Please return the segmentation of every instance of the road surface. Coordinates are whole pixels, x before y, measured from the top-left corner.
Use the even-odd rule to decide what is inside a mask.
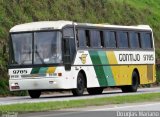
[[[47,95],[43,95],[38,99],[32,99],[28,96],[16,97],[8,97],[0,98],[0,105],[16,104],[19,103],[27,103],[40,102],[57,101],[64,101],[71,100],[88,99],[96,98],[107,97],[116,96],[129,95],[142,94],[149,93],[153,93],[160,92],[160,87],[155,87],[157,88],[147,88],[137,89],[139,90],[135,93],[122,93],[122,91],[120,90],[114,90],[108,91],[104,91],[103,94],[99,95],[92,95],[84,94],[84,96],[80,96],[76,97],[72,96],[72,93],[70,92],[63,94],[57,93],[59,94]]]
[[[34,113],[22,114],[17,117],[160,117],[160,102],[150,102],[148,103],[143,103],[125,104],[114,105],[98,106],[84,108],[80,108],[68,109],[58,111],[42,112]]]

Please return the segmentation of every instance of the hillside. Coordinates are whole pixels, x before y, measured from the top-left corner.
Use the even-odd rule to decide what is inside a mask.
[[[0,0],[0,79],[6,77],[7,77],[6,72],[7,57],[8,53],[2,51],[5,46],[8,47],[7,43],[8,41],[8,32],[11,27],[17,24],[28,22],[36,21],[49,20],[70,20],[78,22],[102,23],[118,24],[123,25],[131,25],[146,24],[150,25],[153,29],[154,34],[155,38],[156,52],[156,57],[160,59],[160,32],[159,34],[160,28],[160,0]]]

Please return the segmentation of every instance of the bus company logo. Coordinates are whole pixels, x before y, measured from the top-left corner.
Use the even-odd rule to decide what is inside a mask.
[[[81,57],[78,58],[80,58],[82,63],[85,64],[86,62],[86,60],[87,54],[82,54]]]

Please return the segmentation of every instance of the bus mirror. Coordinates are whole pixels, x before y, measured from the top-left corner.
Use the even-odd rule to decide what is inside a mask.
[[[67,71],[71,70],[71,63],[70,50],[70,38],[63,38],[63,46],[64,50],[63,48],[64,53],[63,58],[65,69]]]

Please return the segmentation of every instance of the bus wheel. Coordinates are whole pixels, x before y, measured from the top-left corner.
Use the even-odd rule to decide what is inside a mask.
[[[31,98],[39,98],[41,94],[41,91],[39,90],[28,90],[28,92]]]
[[[137,72],[133,71],[132,76],[132,85],[128,86],[122,86],[121,88],[123,93],[124,92],[137,92],[137,91],[139,84],[139,78]]]
[[[87,90],[90,95],[101,94],[102,94],[103,90],[104,89],[100,87],[98,88],[88,88]]]
[[[85,81],[83,75],[80,73],[79,72],[77,79],[77,88],[76,89],[72,89],[72,92],[74,96],[82,96],[84,92],[85,86]]]

